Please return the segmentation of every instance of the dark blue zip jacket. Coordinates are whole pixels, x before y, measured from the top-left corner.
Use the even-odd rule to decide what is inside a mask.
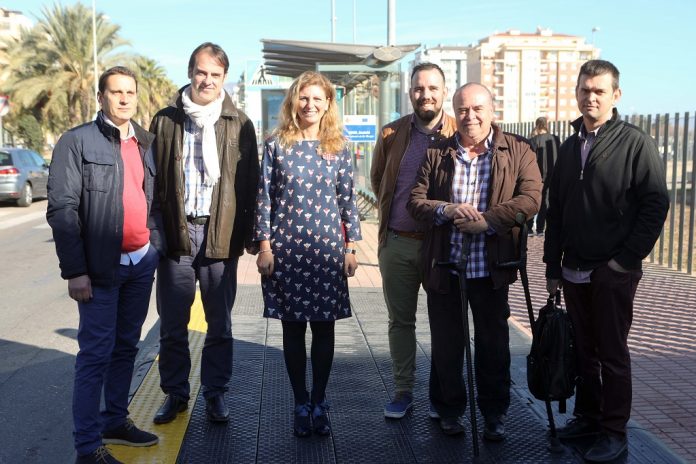
[[[62,135],[54,149],[49,173],[47,219],[52,229],[62,277],[67,279],[88,274],[94,286],[108,286],[117,283],[123,233],[123,164],[121,156],[119,129],[105,122],[101,111],[95,120],[72,129]],[[148,210],[148,227],[150,231],[150,242],[163,256],[165,251],[161,233],[161,216],[157,203],[153,201],[155,166],[150,146],[155,137],[133,122],[144,169],[144,189]]]

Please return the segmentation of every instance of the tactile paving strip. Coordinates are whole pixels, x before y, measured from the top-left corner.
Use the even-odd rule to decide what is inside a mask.
[[[189,332],[189,348],[192,355],[190,380],[191,398],[188,411],[179,414],[172,423],[157,426],[153,424],[152,419],[165,397],[160,388],[160,379],[157,358],[151,365],[140,386],[129,404],[129,410],[130,416],[138,427],[158,435],[159,443],[155,446],[143,448],[137,448],[122,446],[109,446],[115,457],[122,461],[134,464],[169,464],[175,462],[189,422],[189,417],[193,415],[192,408],[200,387],[200,354],[204,343],[207,327],[199,294],[198,293],[191,309],[191,318],[188,326]]]

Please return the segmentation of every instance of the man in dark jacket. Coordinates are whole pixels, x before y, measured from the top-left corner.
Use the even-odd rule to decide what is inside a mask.
[[[434,263],[441,262],[460,262],[463,255],[470,255],[466,272],[468,300],[473,314],[475,337],[475,368],[479,407],[485,419],[484,438],[495,442],[505,438],[504,418],[510,403],[510,372],[508,287],[516,278],[515,270],[497,268],[497,263],[518,259],[515,251],[518,229],[514,228],[517,212],[531,218],[538,209],[541,185],[535,154],[523,137],[502,132],[492,121],[494,117],[493,99],[489,90],[481,84],[468,83],[455,92],[453,106],[458,132],[435,148],[429,149],[419,172],[407,206],[414,218],[424,222],[427,227],[422,249],[423,281],[427,294],[432,346],[432,358],[430,382],[430,399],[440,419],[440,427],[445,434],[460,434],[465,431],[459,417],[466,411],[467,397],[462,374],[465,344],[469,342],[463,334],[460,287],[457,276]]]
[[[135,446],[151,446],[159,441],[155,435],[138,429],[128,417],[128,396],[142,325],[147,314],[155,269],[164,250],[161,238],[161,223],[156,201],[153,197],[155,168],[150,145],[154,137],[130,120],[137,108],[137,84],[135,74],[126,68],[114,66],[100,76],[98,97],[102,109],[95,120],[66,132],[59,140],[54,150],[49,174],[47,219],[52,229],[62,277],[68,280],[69,296],[77,301],[80,317],[77,339],[80,349],[76,357],[73,400],[74,436],[78,463],[119,463],[103,444],[114,443]],[[99,413],[102,390],[104,394],[105,410]]]
[[[538,165],[540,170],[543,185],[540,208],[535,220],[528,221],[528,230],[531,235],[534,223],[536,221],[536,235],[543,235],[545,227],[547,210],[548,210],[548,192],[553,170],[557,157],[560,141],[557,135],[548,133],[548,125],[546,117],[538,117],[535,122],[535,127],[529,140],[532,150],[536,152]]]
[[[661,231],[669,206],[665,175],[654,141],[637,127],[622,121],[614,107],[620,98],[619,72],[612,63],[601,60],[590,60],[581,67],[576,88],[576,97],[582,117],[572,123],[577,132],[562,144],[551,182],[549,195],[550,201],[544,250],[548,292],[554,294],[562,282],[568,311],[575,329],[579,379],[573,420],[558,431],[561,439],[597,435],[597,442],[586,452],[585,459],[602,462],[614,460],[627,449],[626,424],[630,417],[632,388],[630,358],[627,341],[632,318],[634,296],[641,276],[641,262],[650,252]]]
[[[232,373],[233,341],[231,327],[231,312],[236,294],[237,262],[246,245],[250,249],[256,188],[259,176],[259,160],[254,126],[247,116],[236,108],[223,87],[229,65],[228,56],[217,44],[205,43],[195,49],[190,57],[188,71],[191,84],[181,89],[173,102],[154,116],[150,129],[157,137],[153,148],[158,174],[158,196],[162,204],[165,233],[169,252],[158,268],[157,303],[161,321],[159,366],[162,389],[167,396],[153,420],[157,425],[169,422],[187,408],[190,392],[189,375],[191,368],[187,329],[198,280],[207,326],[207,333],[201,359],[201,379],[209,421],[227,422],[229,414],[224,395]]]

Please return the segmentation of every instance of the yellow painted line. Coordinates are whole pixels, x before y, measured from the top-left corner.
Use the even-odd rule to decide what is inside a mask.
[[[175,420],[168,424],[156,425],[151,421],[164,400],[165,396],[160,388],[159,357],[156,358],[129,405],[129,413],[138,428],[154,433],[159,437],[159,443],[150,447],[132,447],[117,445],[107,445],[116,458],[130,464],[170,464],[176,462],[190,419],[191,413],[200,389],[200,355],[204,344],[207,327],[199,292],[191,308],[191,319],[188,326],[189,332],[189,346],[192,364],[190,378],[191,393],[188,410],[179,414]]]

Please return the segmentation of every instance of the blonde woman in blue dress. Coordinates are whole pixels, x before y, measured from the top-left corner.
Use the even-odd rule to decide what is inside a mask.
[[[276,131],[265,143],[258,192],[254,235],[259,247],[257,266],[262,278],[265,317],[281,319],[284,357],[294,397],[294,434],[299,437],[330,434],[331,430],[325,393],[333,361],[335,320],[351,316],[347,277],[353,276],[357,267],[354,244],[361,237],[353,183],[351,158],[339,120],[334,87],[327,78],[317,72],[305,72],[293,82],[283,102]],[[305,334],[308,322],[312,332],[311,355],[312,371],[311,392],[307,391],[305,377],[307,359],[305,343]]]

